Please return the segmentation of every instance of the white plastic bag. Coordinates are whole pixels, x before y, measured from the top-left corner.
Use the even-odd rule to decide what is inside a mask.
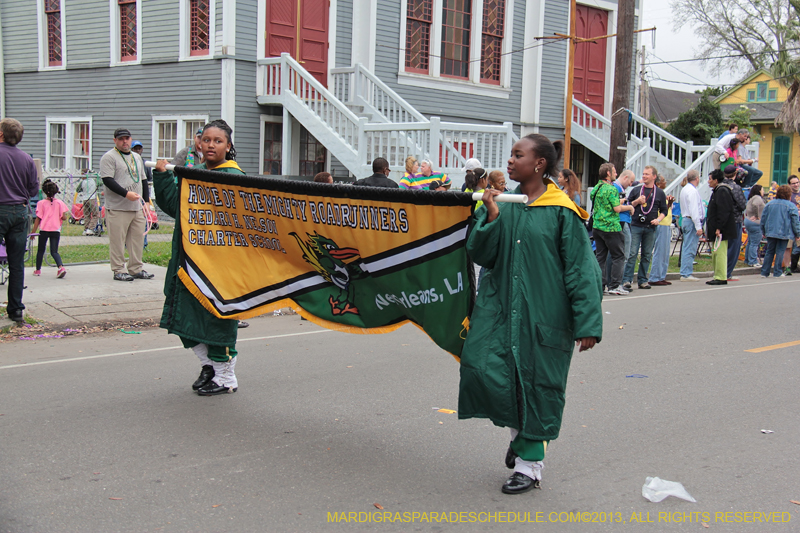
[[[669,496],[674,496],[696,504],[696,501],[686,490],[681,483],[671,481],[663,480],[657,477],[647,477],[642,488],[642,493],[643,497],[652,502],[657,503],[662,501]]]

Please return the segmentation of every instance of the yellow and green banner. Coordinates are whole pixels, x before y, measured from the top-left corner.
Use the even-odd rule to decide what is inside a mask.
[[[209,312],[221,318],[243,319],[291,306],[304,317],[324,327],[353,333],[385,333],[411,322],[425,331],[437,345],[456,356],[460,355],[472,302],[471,275],[465,247],[472,202],[469,194],[332,185],[237,175],[176,167],[180,190],[181,255],[179,277]]]

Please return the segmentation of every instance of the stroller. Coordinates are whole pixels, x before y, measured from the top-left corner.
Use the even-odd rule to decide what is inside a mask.
[[[0,285],[4,285],[8,278],[9,270],[7,250],[4,239],[0,243]],[[32,240],[26,237],[25,252],[25,262],[30,261],[32,254]]]

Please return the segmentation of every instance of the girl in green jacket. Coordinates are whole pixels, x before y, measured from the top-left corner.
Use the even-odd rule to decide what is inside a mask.
[[[461,357],[459,407],[459,418],[489,418],[498,426],[510,428],[512,441],[506,455],[506,465],[515,472],[502,486],[502,493],[518,494],[539,486],[547,443],[558,437],[563,412],[566,383],[574,342],[584,351],[592,348],[602,337],[602,276],[589,242],[583,221],[589,216],[552,182],[561,156],[561,142],[552,143],[543,135],[533,134],[520,139],[513,147],[507,170],[509,178],[520,183],[514,193],[528,195],[529,204],[497,203],[493,199],[501,191],[486,189],[482,199],[485,205],[476,211],[467,245],[468,255],[478,264],[489,269],[482,280]]]
[[[172,172],[166,170],[167,160],[159,160],[153,174],[157,203],[164,212],[175,219],[175,225],[172,243],[172,253],[168,268],[164,291],[166,298],[160,326],[179,336],[184,346],[192,349],[203,365],[199,376],[192,386],[199,394],[206,396],[236,392],[238,385],[234,370],[236,359],[237,321],[218,318],[207,311],[178,278],[181,232],[179,206],[180,195],[177,183]],[[231,141],[232,130],[224,120],[216,120],[204,126],[201,140],[204,163],[193,167],[230,173],[244,174],[235,161],[235,149]]]

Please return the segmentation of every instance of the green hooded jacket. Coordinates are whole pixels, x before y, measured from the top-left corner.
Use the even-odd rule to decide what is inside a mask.
[[[489,418],[497,425],[518,429],[522,437],[532,440],[552,440],[558,437],[564,405],[567,377],[575,340],[583,337],[602,337],[602,277],[583,222],[589,216],[552,183],[543,195],[530,205],[506,203],[499,205],[500,215],[491,223],[487,223],[488,212],[484,206],[476,211],[466,249],[474,262],[491,270],[482,280],[461,358],[461,374],[458,415],[460,419]]]
[[[185,339],[214,346],[234,347],[237,337],[238,321],[218,318],[205,309],[183,284],[178,277],[181,231],[179,208],[180,199],[178,186],[171,171],[163,172],[153,171],[153,178],[157,204],[166,214],[175,219],[175,225],[172,242],[172,253],[169,263],[164,286],[165,302],[160,323],[160,327]],[[212,170],[229,173],[245,174],[234,161],[228,161]],[[206,169],[205,163],[193,168]]]

